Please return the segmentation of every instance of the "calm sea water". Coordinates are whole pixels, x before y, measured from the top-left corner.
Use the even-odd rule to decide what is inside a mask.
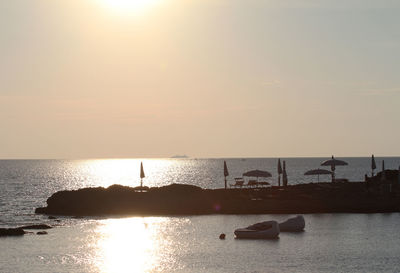
[[[54,192],[65,189],[76,189],[89,186],[106,186],[117,184],[139,186],[139,159],[125,160],[89,160],[75,161],[53,160],[0,160],[0,228],[36,223],[46,223],[57,226],[44,236],[29,235],[19,238],[0,238],[0,272],[295,272],[399,272],[400,268],[397,262],[400,251],[400,240],[397,235],[400,224],[400,214],[322,214],[306,215],[306,231],[298,234],[281,234],[279,240],[237,240],[233,238],[233,230],[260,221],[275,219],[284,221],[289,215],[233,215],[223,216],[219,215],[187,217],[136,217],[113,219],[74,219],[61,217],[57,220],[51,220],[44,216],[34,214],[34,208],[45,205],[46,199]],[[159,186],[174,183],[186,183],[208,188],[223,188],[222,159],[143,159],[146,175],[144,185]],[[227,159],[231,184],[234,178],[249,170],[261,169],[270,171],[274,176],[268,180],[274,184],[277,180],[276,169],[277,159],[263,158],[259,159]],[[289,184],[316,182],[317,178],[304,176],[304,171],[319,167],[322,158],[286,158]],[[337,167],[337,177],[357,181],[363,180],[364,174],[370,172],[370,158],[343,158],[350,166]],[[400,158],[385,158],[386,169],[398,169]],[[218,240],[219,233],[227,233],[227,240]],[[321,175],[320,180],[330,181],[330,177]],[[382,158],[378,158],[376,163],[380,166]]]

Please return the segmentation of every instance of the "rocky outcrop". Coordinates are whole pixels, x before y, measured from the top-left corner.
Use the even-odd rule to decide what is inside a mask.
[[[44,224],[38,224],[34,225],[28,225],[20,227],[14,228],[0,228],[0,236],[21,236],[28,233],[31,234],[33,233],[24,231],[25,229],[29,230],[44,229],[51,229],[52,227],[48,225]],[[36,234],[42,235],[43,234],[47,234],[47,232],[45,231],[40,231]]]
[[[361,182],[344,182],[342,183],[315,183],[295,185],[284,187],[274,187],[259,189],[202,189],[196,186],[179,184],[173,184],[165,187],[141,189],[118,185],[114,185],[107,188],[88,188],[71,191],[61,191],[54,194],[47,200],[47,207],[36,209],[36,213],[55,215],[80,216],[134,215],[188,215],[211,214],[249,214],[282,213],[298,214],[305,213],[323,213],[346,212],[366,213],[379,212],[400,212],[399,189],[393,187],[390,192],[381,192],[377,186]]]
[[[25,231],[21,228],[0,228],[0,236],[21,236],[25,234]]]

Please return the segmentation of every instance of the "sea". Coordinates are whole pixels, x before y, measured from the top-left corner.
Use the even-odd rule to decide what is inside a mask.
[[[234,177],[241,177],[244,172],[256,169],[269,171],[273,176],[266,180],[272,185],[278,185],[277,158],[233,158],[203,159],[190,158],[186,159],[106,159],[84,160],[0,160],[0,228],[44,223],[53,226],[46,235],[38,235],[34,232],[20,237],[0,237],[0,272],[302,272],[400,272],[399,256],[400,252],[400,213],[354,214],[305,214],[306,230],[300,233],[281,233],[278,240],[245,240],[235,239],[233,231],[237,228],[268,220],[283,221],[295,215],[218,215],[147,217],[130,216],[114,218],[90,217],[83,218],[61,217],[54,219],[34,213],[35,208],[45,206],[47,198],[57,191],[77,189],[84,187],[107,187],[116,183],[134,187],[140,185],[140,163],[143,162],[145,176],[143,186],[157,187],[175,183],[190,184],[212,189],[224,187],[223,164],[225,159],[229,171],[228,184],[234,184]],[[321,168],[321,162],[330,158],[281,158],[286,164],[289,184],[314,183],[318,181],[330,183],[331,176],[304,176],[307,170]],[[364,174],[371,175],[371,161],[369,157],[361,158],[339,158],[349,165],[335,167],[336,178],[344,178],[350,181],[364,181]],[[376,157],[377,171],[381,170],[383,159],[386,169],[399,169],[400,157]],[[227,234],[225,240],[218,239],[221,233]]]

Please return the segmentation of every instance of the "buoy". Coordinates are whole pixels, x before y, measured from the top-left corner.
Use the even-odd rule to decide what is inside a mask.
[[[223,232],[221,235],[220,233],[219,239],[223,240],[224,238],[225,240],[225,235]]]

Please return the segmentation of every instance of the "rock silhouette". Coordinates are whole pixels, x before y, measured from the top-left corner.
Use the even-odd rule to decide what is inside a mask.
[[[365,182],[341,182],[339,183],[316,183],[292,185],[285,187],[274,187],[259,189],[203,189],[194,185],[174,184],[162,187],[147,188],[146,191],[119,185],[113,185],[107,188],[100,187],[94,188],[86,188],[78,190],[56,192],[47,201],[47,207],[35,209],[37,213],[56,215],[79,216],[135,215],[188,215],[211,214],[249,214],[282,213],[296,214],[307,213],[325,213],[346,212],[363,213],[386,212],[396,212],[400,211],[399,187],[393,187],[390,192],[380,192],[381,184],[371,182],[367,189]]]
[[[0,236],[21,236],[25,234],[25,231],[21,228],[0,228]]]

